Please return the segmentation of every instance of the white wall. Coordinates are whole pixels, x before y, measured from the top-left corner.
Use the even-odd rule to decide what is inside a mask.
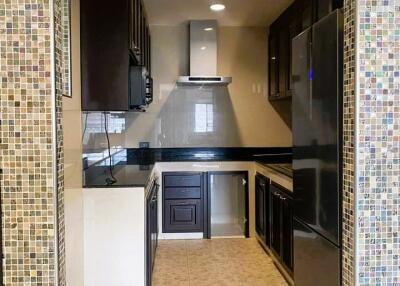
[[[83,195],[84,203],[84,260],[85,286],[104,286],[115,285],[122,286],[145,285],[145,192],[144,188],[97,188],[93,189],[84,189]]]
[[[83,231],[83,204],[82,181],[82,174],[81,111],[80,57],[79,6],[79,0],[71,0],[71,19],[72,39],[71,43],[72,61],[72,98],[63,97],[63,133],[64,155],[64,175],[65,185],[64,200],[65,222],[66,282],[68,286],[84,286],[84,270],[83,266],[84,260]]]

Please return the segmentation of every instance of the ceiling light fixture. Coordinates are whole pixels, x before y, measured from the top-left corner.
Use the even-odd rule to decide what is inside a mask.
[[[204,28],[204,31],[213,31],[213,28],[211,27],[206,27],[208,28]]]
[[[201,49],[202,50],[206,50],[208,48],[206,46],[202,46]]]
[[[225,5],[221,4],[212,4],[210,7],[211,10],[216,11],[221,11],[225,9]]]

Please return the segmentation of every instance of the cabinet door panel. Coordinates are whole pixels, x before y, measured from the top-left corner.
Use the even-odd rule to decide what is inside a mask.
[[[125,111],[129,109],[128,97],[129,75],[128,77],[129,61],[129,1],[117,1],[110,5],[108,1],[102,0],[96,2],[89,0],[83,0],[80,2],[81,24],[81,63],[82,85],[81,89],[82,95],[82,110],[87,111]]]
[[[279,35],[279,58],[278,62],[279,68],[279,97],[283,97],[287,95],[288,86],[289,58],[289,28],[287,27],[281,27]]]
[[[292,202],[290,198],[284,196],[282,199],[282,260],[284,264],[289,270],[293,271],[293,215]]]
[[[141,16],[140,0],[131,0],[131,7],[130,28],[130,46],[131,52],[137,64],[138,63],[140,62],[141,53],[140,46],[140,22],[139,20]]]
[[[280,257],[281,255],[281,200],[278,192],[272,187],[271,188],[271,247],[277,256]]]
[[[165,190],[165,194],[164,192],[165,199],[200,199],[201,197],[201,188],[199,187],[166,187]]]
[[[164,186],[167,187],[197,187],[201,186],[201,174],[185,174],[181,173],[183,174],[173,175],[165,175],[164,180]]]
[[[301,10],[301,30],[303,31],[311,26],[313,22],[313,9],[312,0],[305,0],[303,3]]]
[[[164,210],[164,232],[198,232],[202,231],[202,216],[203,218],[201,200],[166,200]]]
[[[265,218],[266,220],[265,213],[265,181],[260,175],[256,176],[256,194],[255,192],[256,198],[255,197],[256,203],[255,210],[256,212],[256,230],[259,236],[264,240],[265,240]]]
[[[271,34],[269,38],[269,60],[268,58],[269,64],[269,95],[270,97],[274,97],[278,95],[279,91],[279,84],[278,63],[278,52],[277,48],[278,40],[277,35]]]

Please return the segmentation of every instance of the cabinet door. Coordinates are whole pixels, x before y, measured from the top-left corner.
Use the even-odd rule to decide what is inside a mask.
[[[141,10],[142,12],[140,16],[141,17],[140,22],[140,44],[141,58],[140,65],[145,66],[145,62],[146,40],[146,17],[145,19],[143,4],[141,4]]]
[[[277,191],[275,187],[271,186],[271,248],[279,258],[281,255],[281,227],[282,223],[281,214],[281,206],[282,200],[281,200],[279,192]]]
[[[291,198],[287,196],[283,195],[281,200],[282,210],[282,260],[284,265],[291,271],[293,271],[293,207],[292,205],[293,203]]]
[[[289,58],[288,63],[288,68],[286,76],[287,78],[287,96],[291,96],[292,94],[293,86],[291,77],[292,73],[292,39],[298,35],[301,31],[302,26],[301,19],[297,16],[299,15],[293,15],[290,22],[289,23],[289,38],[288,47],[289,51],[288,58]]]
[[[129,67],[129,1],[115,1],[112,6],[108,1],[102,0],[96,2],[96,7],[94,1],[86,0],[80,0],[81,27],[81,66],[82,84],[81,88],[82,98],[82,110],[87,111],[125,111],[129,109],[129,99],[128,95],[129,79],[128,71]]]
[[[141,1],[139,0],[131,0],[131,5],[130,26],[130,48],[136,62],[137,63],[141,62],[140,61],[141,54],[140,43],[140,32],[141,22],[140,22],[142,10],[141,9]]]
[[[257,175],[256,178],[255,200],[256,204],[255,206],[256,218],[256,230],[259,236],[264,240],[265,240],[265,225],[266,227],[265,221],[266,217],[265,216],[265,180],[259,175]]]
[[[303,31],[311,26],[313,22],[313,1],[311,0],[304,0],[300,8],[300,12],[299,16],[301,16],[301,31]]]
[[[146,48],[147,66],[148,75],[151,76],[151,41],[150,30],[148,26],[147,29],[147,35]]]
[[[268,61],[269,67],[269,97],[274,97],[279,96],[279,84],[278,63],[278,48],[277,50],[278,39],[277,34],[270,34],[269,39],[269,57]]]
[[[343,7],[343,0],[314,0],[314,6],[316,18],[315,16],[315,22],[321,19],[329,14],[335,10],[335,9]]]
[[[279,56],[278,64],[279,68],[279,97],[283,97],[288,96],[289,82],[289,57],[290,59],[289,51],[290,53],[289,46],[289,28],[286,24],[280,27],[279,38],[279,42],[278,46],[279,50],[278,52]]]
[[[203,230],[202,225],[203,214],[201,200],[166,200],[164,208],[164,231],[173,233],[176,232],[200,232]]]

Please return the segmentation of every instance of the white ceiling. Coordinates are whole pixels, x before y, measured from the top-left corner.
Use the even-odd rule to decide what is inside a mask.
[[[150,25],[177,25],[189,20],[212,19],[217,19],[220,26],[267,26],[273,22],[294,0],[223,0],[219,1],[209,0],[144,0],[144,2],[149,19]],[[212,12],[209,8],[212,1],[225,4],[227,10],[220,12]]]

